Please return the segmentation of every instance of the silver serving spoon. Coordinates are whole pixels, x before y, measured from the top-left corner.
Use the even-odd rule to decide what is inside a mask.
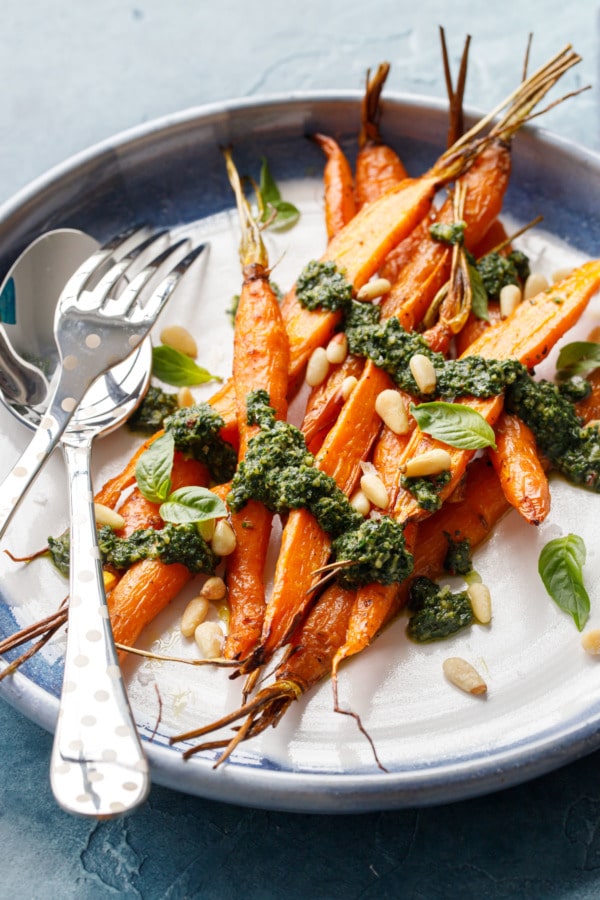
[[[58,803],[68,811],[104,818],[124,813],[145,800],[149,787],[148,767],[132,717],[111,634],[102,577],[102,565],[97,553],[89,456],[94,438],[118,428],[136,408],[149,382],[151,367],[151,346],[147,340],[134,355],[107,373],[90,388],[62,438],[68,472],[71,522],[70,611],[63,691],[51,763],[51,784]],[[99,245],[90,237],[74,230],[61,230],[43,235],[18,258],[0,287],[0,307],[9,321],[0,339],[0,399],[21,422],[35,429],[44,411],[44,392],[59,362],[53,337],[53,304],[72,273]],[[22,357],[33,348],[34,357],[47,369],[48,377],[32,362]],[[44,298],[43,307],[32,308],[33,297]]]

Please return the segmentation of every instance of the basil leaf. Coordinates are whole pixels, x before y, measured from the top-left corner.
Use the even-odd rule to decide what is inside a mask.
[[[557,369],[561,374],[570,376],[572,375],[583,374],[600,366],[600,344],[590,341],[576,341],[568,344],[563,347],[560,352],[557,361]]]
[[[283,200],[279,189],[270,171],[266,158],[262,157],[259,188],[260,197],[263,207],[261,222],[268,223],[268,227],[279,230],[291,227],[298,221],[300,214],[299,210],[292,204]]]
[[[211,519],[223,517],[227,514],[227,509],[223,501],[212,492],[206,488],[194,486],[180,488],[169,495],[164,503],[160,506],[159,513],[164,521],[178,524],[203,522]]]
[[[583,583],[583,567],[586,556],[585,544],[580,536],[570,534],[565,537],[554,539],[547,543],[541,551],[538,563],[538,570],[548,594],[563,611],[571,615],[579,631],[583,629],[589,615],[590,607],[590,600]]]
[[[468,269],[472,294],[471,307],[474,315],[479,319],[489,321],[488,306],[488,297],[481,274],[475,266],[469,264]]]
[[[154,503],[160,503],[167,498],[171,490],[171,474],[173,463],[175,445],[173,435],[168,433],[156,439],[140,457],[136,465],[135,474],[138,487],[145,498]]]
[[[152,372],[155,377],[168,384],[179,387],[203,384],[211,380],[221,381],[222,379],[210,373],[205,369],[199,366],[189,357],[174,348],[164,345],[153,348],[153,367]]]
[[[417,406],[411,404],[410,411],[422,431],[451,446],[463,449],[478,449],[490,446],[496,449],[494,430],[479,413],[465,405],[440,401],[421,403]]]

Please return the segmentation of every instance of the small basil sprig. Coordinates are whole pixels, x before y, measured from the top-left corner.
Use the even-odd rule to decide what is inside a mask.
[[[411,404],[410,411],[422,431],[451,446],[462,449],[480,449],[490,446],[496,448],[494,431],[484,418],[475,410],[462,404],[457,404],[441,401],[434,401],[417,405]]]
[[[586,556],[585,544],[579,535],[569,534],[567,536],[551,540],[542,549],[538,563],[538,570],[547,592],[561,610],[571,615],[580,632],[583,628],[589,615],[590,607],[590,600],[583,583],[583,567]]]
[[[190,486],[171,491],[172,482],[171,477],[175,449],[173,435],[166,433],[154,441],[140,457],[136,465],[135,475],[138,487],[143,496],[151,502],[160,504],[159,513],[163,521],[177,524],[190,523],[200,523],[211,519],[223,517],[227,514],[227,509],[223,501],[206,488],[198,486]]]
[[[214,380],[221,382],[221,378],[212,374],[205,369],[197,365],[194,360],[177,350],[167,345],[161,345],[153,348],[153,363],[152,372],[155,377],[167,384],[178,387],[198,385]]]
[[[270,171],[266,158],[262,157],[261,163],[260,182],[258,188],[262,209],[261,222],[268,223],[269,227],[276,229],[284,229],[292,227],[298,220],[300,216],[299,210],[292,204],[283,200],[279,189]]]
[[[557,361],[557,373],[560,378],[568,378],[574,375],[582,375],[600,366],[600,344],[592,341],[576,341],[568,344],[563,347],[560,352]]]

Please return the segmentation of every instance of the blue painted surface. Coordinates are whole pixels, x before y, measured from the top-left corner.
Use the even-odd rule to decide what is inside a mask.
[[[600,754],[596,753],[550,775],[488,797],[428,809],[334,817],[265,812],[205,801],[155,786],[145,807],[123,820],[98,824],[70,817],[55,807],[47,780],[51,737],[3,702],[0,706],[0,898],[154,898],[397,897],[590,898],[600,896]],[[534,31],[534,63],[570,41],[584,58],[568,88],[598,81],[598,9],[590,0],[568,5],[556,0],[506,1],[500,9],[458,0],[454,4],[425,0],[410,10],[391,0],[370,0],[370,4],[335,0],[256,0],[252,5],[236,0],[208,3],[102,0],[89,4],[50,0],[5,0],[0,31],[0,66],[4,115],[0,127],[0,202],[63,159],[123,129],[196,104],[274,92],[360,88],[367,68],[386,58],[393,62],[390,89],[444,97],[436,26],[443,23],[456,59],[467,31],[473,36],[467,103],[485,109],[513,86],[529,31]],[[598,151],[600,87],[550,112],[544,125]]]

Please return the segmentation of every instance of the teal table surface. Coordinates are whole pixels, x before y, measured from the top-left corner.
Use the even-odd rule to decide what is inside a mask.
[[[473,38],[467,104],[484,109],[504,95],[519,76],[528,35],[533,32],[536,58],[541,60],[570,41],[583,57],[574,86],[592,83],[594,89],[550,112],[543,125],[594,150],[600,149],[598,68],[600,11],[593,1],[534,0],[496,4],[426,0],[411,4],[388,0],[256,0],[252,5],[238,0],[95,0],[4,0],[0,28],[0,203],[62,160],[124,129],[188,107],[240,97],[323,89],[362,89],[366,70],[385,58],[393,63],[388,89],[444,98],[437,26],[444,25],[455,63],[467,32]],[[51,736],[0,700],[0,898],[171,898],[346,898],[582,898],[600,897],[600,751],[531,782],[487,796],[435,807],[335,816],[274,813],[207,801],[154,785],[146,805],[123,819],[100,822],[71,817],[56,807],[47,781]]]

